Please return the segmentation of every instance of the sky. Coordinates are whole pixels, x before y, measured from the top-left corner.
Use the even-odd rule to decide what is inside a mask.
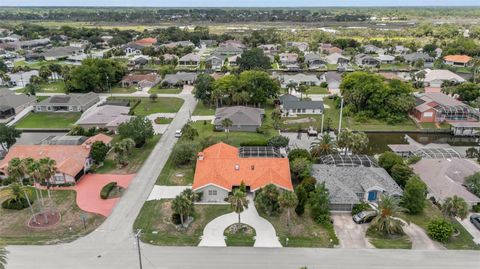
[[[0,0],[0,6],[134,6],[171,7],[282,7],[333,6],[480,6],[480,0],[458,0],[454,1],[448,0],[358,0],[264,0],[242,0],[238,1],[226,0],[177,0],[173,1],[161,0],[108,0],[104,1],[92,0]]]

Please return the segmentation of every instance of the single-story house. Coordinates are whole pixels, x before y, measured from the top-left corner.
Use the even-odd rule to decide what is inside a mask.
[[[354,205],[364,202],[377,202],[382,195],[399,196],[403,194],[402,190],[398,185],[384,169],[379,167],[351,166],[339,166],[323,164],[315,164],[312,168],[312,176],[320,183],[324,182],[326,187],[329,191],[329,206],[331,211],[351,211]]]
[[[313,69],[324,68],[326,67],[327,63],[319,54],[313,53],[308,53],[304,55],[305,63],[306,63],[309,69]]]
[[[246,49],[246,45],[244,45],[241,41],[237,40],[227,40],[221,43],[220,43],[219,47],[224,47],[231,46],[244,50]]]
[[[223,67],[225,58],[225,56],[215,54],[210,56],[205,60],[207,64],[209,64],[213,70],[219,70]]]
[[[443,82],[448,81],[455,83],[462,83],[466,81],[465,79],[455,73],[448,70],[434,69],[428,69],[417,72],[417,74],[422,73],[424,74],[424,79],[422,79],[423,83],[426,88],[426,92],[433,91],[440,91]]]
[[[435,60],[435,58],[430,56],[429,54],[425,53],[417,52],[412,53],[406,54],[402,56],[404,59],[406,63],[413,65],[417,62],[419,61],[423,61],[426,67],[427,66],[431,66]]]
[[[465,67],[470,66],[471,62],[473,58],[467,55],[448,55],[443,58],[445,64],[447,65],[461,67]]]
[[[280,53],[279,55],[280,63],[283,65],[288,65],[297,64],[298,58],[298,54],[294,53]]]
[[[325,72],[325,73],[321,75],[320,79],[322,82],[326,82],[328,86],[327,87],[330,93],[335,94],[340,94],[340,89],[339,87],[342,81],[342,75],[340,74],[342,73],[329,71],[330,72]]]
[[[180,58],[178,61],[179,65],[182,66],[199,66],[201,57],[199,54],[193,53],[188,53]]]
[[[336,53],[336,52],[326,56],[325,59],[328,64],[348,64],[350,61],[350,59],[346,57],[339,53]]]
[[[50,180],[52,184],[74,183],[82,177],[91,168],[93,161],[90,156],[91,146],[84,143],[80,145],[51,145],[47,144],[33,145],[21,145],[17,144],[12,146],[4,159],[0,161],[0,178],[8,177],[8,165],[9,161],[15,158],[32,158],[36,160],[47,157],[56,161],[57,172]],[[90,143],[96,141],[96,136],[89,139]],[[102,134],[100,138],[101,142],[104,139]]]
[[[191,85],[195,83],[197,76],[197,74],[192,72],[179,72],[175,74],[169,74],[165,75],[165,77],[162,82],[162,85],[171,85],[176,86],[183,85],[188,84],[186,85]]]
[[[146,47],[154,45],[156,42],[157,44],[157,39],[155,38],[148,37],[150,38],[146,38],[140,39],[135,41],[135,44],[140,45]]]
[[[13,87],[17,86],[24,87],[29,83],[31,77],[34,76],[39,76],[39,74],[38,70],[33,70],[29,71],[22,71],[15,73],[8,73],[6,74],[10,77],[10,81],[8,83],[9,86]]]
[[[29,49],[37,47],[41,47],[49,45],[51,41],[50,40],[49,38],[42,38],[40,39],[35,39],[31,40],[19,41],[19,48],[24,49]]]
[[[385,50],[374,45],[369,44],[367,45],[362,46],[363,52],[367,54],[384,54]]]
[[[130,70],[136,68],[141,68],[148,64],[151,58],[149,57],[151,56],[141,55],[137,55],[130,59],[127,65]]]
[[[229,129],[229,131],[237,131],[256,132],[258,128],[262,126],[262,121],[265,115],[264,109],[256,108],[241,106],[234,106],[230,107],[225,107],[217,108],[215,113],[215,117],[214,124],[216,130],[226,130],[222,125],[222,121],[227,118],[232,121],[232,125]]]
[[[241,48],[236,46],[231,45],[227,45],[225,46],[221,46],[217,48],[214,52],[214,54],[218,55],[231,56],[235,55],[242,54],[244,49]]]
[[[402,45],[396,45],[393,50],[396,55],[399,55],[408,53],[410,50],[410,49]]]
[[[73,93],[66,95],[57,95],[51,96],[44,100],[38,103],[34,107],[34,111],[37,112],[83,112],[92,106],[100,101],[99,95],[92,92],[83,94],[77,93]]]
[[[45,52],[39,54],[44,57],[44,59],[48,61],[64,59],[68,58],[70,56],[81,54],[84,52],[84,48],[82,47],[64,46],[66,47],[54,47],[45,51]]]
[[[185,47],[193,47],[196,45],[190,41],[178,41],[176,42],[171,42],[164,44],[161,45],[168,48]]]
[[[282,112],[282,115],[289,116],[301,114],[322,114],[324,109],[323,101],[317,101],[301,100],[297,97],[293,95],[289,94],[285,94],[279,97],[280,103],[280,108]]]
[[[258,48],[262,49],[265,55],[266,54],[272,55],[278,53],[280,49],[280,45],[278,44],[261,44],[263,45],[259,45]]]
[[[138,44],[134,42],[130,42],[122,47],[122,48],[126,55],[131,54],[142,54],[142,51],[146,46],[139,44]]]
[[[139,86],[140,88],[153,87],[161,81],[161,76],[156,73],[152,73],[148,74],[129,74],[127,75],[122,78],[121,83],[122,87]]]
[[[466,202],[471,206],[480,203],[480,198],[468,191],[464,186],[465,178],[477,172],[480,172],[480,165],[473,160],[458,158],[433,159],[423,158],[419,161],[411,166],[416,174],[427,184],[428,190],[433,197],[438,201],[443,201],[447,198],[456,195],[465,199]]]
[[[200,40],[200,44],[201,46],[210,47],[214,47],[218,45],[218,42],[215,40]]]
[[[377,56],[379,57],[375,57],[383,64],[390,64],[395,62],[395,57],[391,55],[381,54],[379,55]]]
[[[286,47],[292,47],[297,48],[301,51],[304,52],[308,50],[309,46],[307,42],[296,42],[288,41],[290,42],[286,42]]]
[[[291,75],[282,75],[280,79],[282,88],[287,88],[289,83],[293,83],[297,85],[318,86],[319,86],[321,82],[317,77],[316,75],[312,74],[309,75],[300,73],[299,74]]]
[[[104,128],[110,130],[108,131],[116,132],[120,124],[130,121],[133,116],[129,115],[130,107],[126,106],[112,105],[102,105],[100,106],[93,107],[83,114],[79,120],[75,124],[85,129],[96,128],[102,129]]]
[[[198,154],[192,188],[196,193],[203,193],[201,202],[214,203],[225,203],[225,200],[232,191],[240,186],[243,182],[248,192],[256,192],[267,185],[273,184],[281,190],[288,191],[293,191],[293,187],[290,173],[289,160],[274,153],[279,149],[266,147],[264,152],[269,152],[273,153],[257,156],[258,151],[258,147],[253,148],[245,147],[239,149],[224,143],[219,143],[205,149]]]
[[[333,44],[327,43],[320,43],[319,46],[319,52],[325,54],[329,54],[336,53],[340,54],[344,51],[342,49],[332,45]]]
[[[412,114],[419,122],[437,122],[441,123],[445,121],[478,121],[480,117],[480,113],[471,107],[452,97],[439,92],[431,92],[422,94],[416,96],[416,105],[413,109]]]
[[[362,66],[373,67],[377,66],[381,64],[381,61],[376,57],[361,53],[355,56],[355,61],[357,65]]]
[[[25,109],[36,104],[36,96],[31,96],[24,94],[14,94],[16,93],[7,89],[0,89],[0,119],[4,118],[8,118],[23,111]]]

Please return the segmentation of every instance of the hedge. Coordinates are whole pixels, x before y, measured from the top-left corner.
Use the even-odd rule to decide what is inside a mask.
[[[242,147],[247,146],[267,146],[267,142],[268,141],[264,140],[258,139],[260,140],[253,140],[240,143],[241,148]]]
[[[110,193],[116,186],[117,188],[117,182],[111,182],[107,184],[101,189],[100,195],[101,199],[108,199]]]
[[[19,203],[17,203],[17,201],[12,198],[10,198],[2,202],[1,206],[5,209],[21,210],[28,207],[29,207],[27,199],[23,198],[20,199]],[[33,203],[33,201],[30,202]]]

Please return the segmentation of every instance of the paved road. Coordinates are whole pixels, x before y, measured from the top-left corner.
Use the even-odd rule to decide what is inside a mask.
[[[241,223],[247,224],[254,228],[256,233],[254,247],[282,247],[279,241],[274,228],[272,224],[259,215],[254,204],[252,196],[248,196],[249,204],[248,208],[240,214],[241,219]],[[211,247],[225,247],[226,243],[223,235],[226,228],[238,222],[238,214],[233,212],[218,217],[208,223],[204,229],[202,239],[198,246]]]

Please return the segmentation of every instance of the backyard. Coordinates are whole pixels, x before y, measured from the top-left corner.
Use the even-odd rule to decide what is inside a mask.
[[[25,117],[15,124],[16,128],[23,129],[67,129],[71,128],[74,123],[81,117],[81,113],[75,112],[59,112],[57,113],[53,112],[35,112],[29,114]]]
[[[127,100],[131,101],[133,107],[136,101],[140,101],[140,103],[133,108],[133,114],[137,116],[146,116],[151,114],[160,113],[176,113],[181,107],[183,103],[183,99],[172,97],[163,97],[157,98],[154,102],[149,98],[122,97],[109,97],[108,100]]]
[[[15,210],[8,210],[0,207],[0,240],[6,244],[52,244],[71,241],[92,231],[98,227],[104,220],[103,216],[98,215],[82,211],[77,205],[75,199],[76,195],[75,191],[64,190],[51,191],[55,207],[60,212],[61,216],[60,222],[52,227],[46,228],[31,228],[27,226],[27,222],[32,216],[28,207],[19,211]],[[38,205],[40,202],[35,200],[35,195],[31,195],[34,201],[34,205]],[[86,217],[85,228],[82,220],[82,216]],[[47,192],[43,190],[43,196],[47,198]]]
[[[217,217],[231,212],[229,205],[195,205],[193,217],[193,221],[187,229],[179,229],[171,221],[172,212],[171,207],[171,200],[157,200],[145,202],[134,224],[134,229],[142,229],[141,239],[143,242],[156,245],[175,246],[197,246],[203,233],[204,228],[209,222]]]

